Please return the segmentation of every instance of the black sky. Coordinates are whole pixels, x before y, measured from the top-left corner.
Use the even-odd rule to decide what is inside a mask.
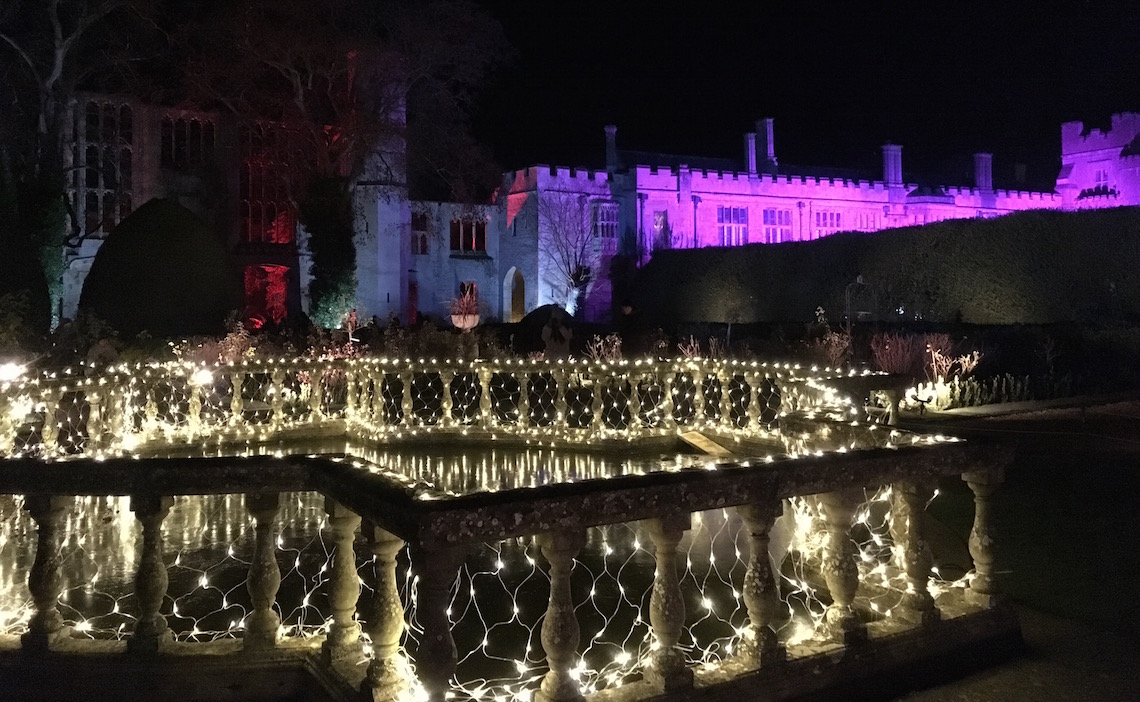
[[[532,164],[599,165],[603,157],[603,124],[617,123],[620,147],[715,156],[738,156],[742,135],[758,117],[775,117],[777,153],[782,163],[860,167],[874,172],[880,168],[880,145],[888,140],[904,145],[904,169],[949,178],[969,172],[973,151],[995,152],[995,181],[1007,181],[1017,160],[1028,164],[1031,184],[1051,185],[1059,158],[1059,123],[1073,119],[1106,124],[1110,113],[1140,109],[1140,1],[1022,0],[899,3],[847,0],[833,2],[754,0],[750,2],[598,0],[480,0],[503,25],[517,58],[485,92],[475,123],[476,135],[491,147],[504,169]]]

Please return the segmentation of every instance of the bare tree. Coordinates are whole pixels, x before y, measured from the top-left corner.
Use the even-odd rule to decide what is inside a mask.
[[[583,308],[586,296],[591,285],[597,278],[602,260],[602,247],[593,230],[593,206],[588,195],[579,193],[550,192],[540,194],[537,201],[538,223],[538,253],[540,274],[558,295],[562,296],[561,303],[570,315],[579,316]]]
[[[62,290],[63,246],[75,246],[90,233],[67,202],[64,158],[67,119],[77,88],[89,80],[112,84],[130,72],[129,62],[124,60],[131,43],[123,40],[139,10],[150,3],[145,0],[0,0],[0,71],[0,217],[22,246],[38,255],[54,307]]]

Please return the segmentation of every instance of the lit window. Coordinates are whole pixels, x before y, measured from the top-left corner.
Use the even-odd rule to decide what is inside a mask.
[[[258,244],[290,244],[295,240],[296,214],[289,196],[290,160],[287,152],[288,134],[281,126],[264,123],[252,125],[242,130],[241,141],[243,160],[239,178],[239,195],[242,238],[244,242]],[[172,157],[179,153],[176,141],[171,143]]]
[[[479,219],[452,219],[450,227],[450,249],[453,254],[486,254],[486,221]]]
[[[424,255],[428,254],[428,219],[425,214],[417,213],[413,213],[411,220],[411,250],[413,255]]]
[[[616,239],[618,234],[619,211],[617,202],[596,202],[594,209],[594,221],[593,236],[605,239]]]
[[[718,232],[722,246],[734,246],[748,243],[748,208],[717,206],[717,214]]]
[[[133,122],[131,108],[125,105],[88,100],[73,115],[71,125],[73,142],[67,153],[71,161],[72,176],[69,180],[68,195],[75,213],[82,213],[84,235],[100,237],[110,232],[118,222],[131,211],[133,144]]]
[[[791,211],[784,209],[768,208],[763,211],[764,237],[764,243],[776,243],[791,240]]]

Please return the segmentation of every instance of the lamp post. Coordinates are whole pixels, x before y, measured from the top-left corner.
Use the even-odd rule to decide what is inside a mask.
[[[851,296],[853,288],[857,286],[861,287],[865,285],[863,276],[859,274],[855,281],[847,285],[845,291],[845,312],[846,332],[848,337],[851,338],[852,328],[852,311]]]

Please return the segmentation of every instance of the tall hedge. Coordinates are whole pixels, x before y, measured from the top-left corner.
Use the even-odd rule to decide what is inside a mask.
[[[955,220],[872,233],[843,233],[809,242],[659,252],[637,275],[633,286],[635,306],[649,319],[665,326],[672,322],[749,322],[811,320],[818,305],[824,307],[834,321],[844,314],[846,288],[862,274],[866,287],[851,286],[859,310],[866,309],[881,319],[916,319],[987,324],[1045,323],[1106,318],[1140,318],[1140,208],[1130,207],[1078,212],[1032,211],[990,219]]]
[[[149,201],[122,221],[99,248],[83,286],[79,308],[103,319],[123,335],[132,336],[144,331],[155,337],[173,337],[222,333],[227,314],[242,307],[242,296],[236,265],[218,235],[190,211],[172,200],[157,199]]]

